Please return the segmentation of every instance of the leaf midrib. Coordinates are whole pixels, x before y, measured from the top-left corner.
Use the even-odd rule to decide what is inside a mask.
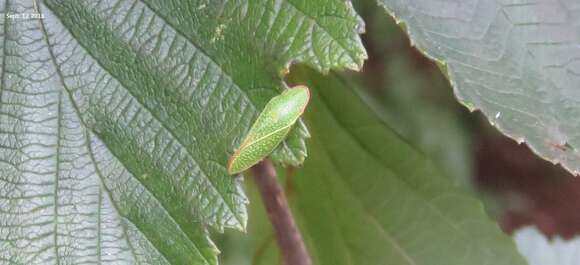
[[[10,21],[11,20],[5,18],[4,20],[3,31],[3,36],[2,57],[2,66],[0,76],[0,105],[2,105],[3,95],[6,85],[5,79],[6,65],[6,58],[7,54],[6,51],[6,47],[8,35],[8,21]],[[10,2],[9,0],[5,0],[5,11],[8,11],[10,6]]]
[[[56,148],[55,163],[55,175],[53,197],[53,219],[54,217],[53,226],[53,240],[56,264],[60,264],[59,245],[58,240],[59,210],[59,192],[60,170],[60,165],[62,130],[62,91],[58,91],[57,116],[57,126],[56,143],[55,150]],[[39,24],[50,55],[50,57],[56,68],[56,61],[52,49],[48,40],[48,37],[44,23],[41,18],[38,20]],[[33,4],[34,12],[41,14],[40,13],[37,0],[33,0]],[[62,77],[61,73],[57,70],[60,79]],[[99,220],[102,216],[98,216]],[[2,68],[3,72],[6,70]]]

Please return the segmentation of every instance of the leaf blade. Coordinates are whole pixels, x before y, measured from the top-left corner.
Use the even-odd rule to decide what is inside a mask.
[[[311,32],[289,33],[297,42],[290,53],[275,49],[263,50],[263,46],[282,47],[290,42],[286,37],[266,43],[266,38],[254,38],[249,31],[260,28],[256,15],[265,10],[262,1],[250,2],[258,7],[244,17],[233,3],[205,2],[205,9],[198,9],[204,2],[176,1],[1,1],[1,13],[42,13],[42,20],[18,20],[2,16],[2,84],[0,91],[0,259],[16,264],[105,262],[156,264],[217,264],[217,249],[209,237],[208,229],[245,228],[247,200],[240,186],[241,179],[228,177],[225,167],[227,158],[257,113],[282,86],[278,74],[288,60],[298,59],[299,53],[312,54],[314,47],[307,47]],[[196,22],[212,20],[215,14],[228,21],[227,28],[218,23],[195,24],[195,33],[183,25]],[[337,57],[317,57],[321,67],[343,67]],[[329,5],[344,10],[351,10],[338,1]],[[351,30],[348,38],[358,39],[356,31]],[[177,6],[178,14],[165,13]],[[312,16],[308,25],[321,18]],[[327,36],[316,41],[328,41]]]
[[[321,264],[373,264],[388,261],[394,264],[526,264],[518,254],[512,241],[498,229],[497,225],[486,216],[481,203],[468,194],[454,187],[449,178],[445,177],[421,154],[406,143],[394,132],[373,115],[357,96],[355,92],[335,76],[323,77],[310,70],[302,70],[294,72],[303,82],[305,78],[314,91],[311,109],[305,114],[312,136],[309,146],[311,156],[293,178],[294,195],[292,199],[303,225],[303,230],[310,239],[310,249],[319,259]]]
[[[468,1],[459,3],[438,1],[434,2],[381,0],[379,4],[398,21],[409,34],[412,44],[442,67],[448,76],[459,101],[472,111],[481,110],[493,125],[505,134],[520,143],[526,142],[535,153],[554,163],[560,163],[572,173],[580,171],[577,151],[579,144],[575,119],[579,111],[576,102],[578,97],[574,91],[580,81],[574,73],[578,72],[580,65],[573,63],[580,55],[580,38],[574,33],[578,15],[574,15],[577,5],[569,2],[537,1],[528,4]]]

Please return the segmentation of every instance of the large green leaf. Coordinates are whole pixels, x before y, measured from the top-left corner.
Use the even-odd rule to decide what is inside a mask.
[[[239,185],[240,179],[227,176],[225,163],[263,105],[283,87],[279,76],[290,61],[302,61],[324,72],[332,68],[359,68],[366,55],[357,36],[364,26],[350,5],[343,1],[193,1],[185,0],[47,1],[0,0],[0,13],[19,16],[1,16],[0,157],[0,264],[72,264],[83,263],[150,264],[216,264],[218,251],[209,238],[208,229],[222,230],[227,227],[244,229],[246,222],[245,197]],[[25,19],[23,14],[41,13],[44,19]]]
[[[285,180],[286,174],[284,170],[279,171],[282,181],[288,183],[286,187],[294,215],[300,225],[303,236],[307,242],[314,264],[319,265],[352,264],[457,265],[473,264],[522,265],[526,264],[517,252],[515,245],[484,212],[482,205],[473,196],[455,188],[451,178],[442,175],[426,157],[408,144],[377,116],[360,97],[359,93],[335,74],[327,77],[321,76],[313,71],[302,68],[292,70],[292,80],[309,85],[312,89],[312,101],[305,115],[312,137],[309,143],[310,156],[302,168],[298,169]],[[264,218],[265,211],[260,205],[252,204],[252,215],[249,228],[251,237],[237,238],[232,244],[249,252],[254,251],[253,255],[238,255],[235,260],[225,264],[264,265],[280,264],[277,248],[272,236],[271,227],[259,218]]]
[[[519,142],[527,142],[532,149],[543,157],[555,163],[560,163],[570,171],[576,173],[580,172],[580,138],[578,123],[580,115],[580,95],[578,91],[580,80],[580,3],[572,0],[558,1],[549,0],[523,1],[434,0],[377,0],[408,32],[413,45],[445,68],[458,98],[471,110],[479,109],[504,133]]]
[[[313,93],[312,101],[306,114],[306,121],[312,135],[309,145],[310,157],[292,179],[291,200],[316,265],[363,264],[461,265],[474,264],[516,265],[525,263],[516,250],[514,243],[486,215],[480,202],[469,195],[455,188],[448,177],[442,176],[432,163],[405,142],[368,109],[355,92],[334,76],[326,77],[305,69],[293,70],[293,76],[311,86]],[[261,264],[272,264],[272,259],[264,259]]]

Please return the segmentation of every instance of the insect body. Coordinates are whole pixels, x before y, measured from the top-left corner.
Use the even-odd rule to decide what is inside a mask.
[[[305,109],[309,101],[310,95],[309,89],[305,86],[298,86],[285,90],[282,94],[271,99],[260,114],[239,147],[229,159],[227,167],[229,174],[234,174],[239,173],[251,167],[269,155],[285,138]]]

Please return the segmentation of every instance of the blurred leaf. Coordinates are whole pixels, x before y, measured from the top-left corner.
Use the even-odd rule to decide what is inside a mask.
[[[560,238],[548,239],[535,227],[525,227],[515,232],[513,236],[520,252],[528,261],[530,265],[576,265],[580,259],[580,237],[577,237],[570,240],[564,240]]]
[[[350,5],[343,1],[200,1],[178,0],[56,1],[9,1],[0,1],[0,14],[42,14],[43,19],[0,18],[2,51],[0,98],[0,261],[12,264],[75,264],[79,263],[164,264],[216,264],[218,251],[209,238],[207,229],[220,231],[228,227],[244,229],[246,222],[246,199],[239,185],[240,178],[233,178],[226,173],[225,163],[264,104],[283,87],[280,76],[291,61],[303,62],[325,72],[332,68],[359,69],[366,55],[358,35],[363,29],[363,24]],[[293,136],[294,146],[304,147],[303,138]]]
[[[527,142],[534,151],[548,160],[560,163],[572,172],[580,172],[580,136],[578,128],[578,118],[580,114],[580,95],[577,88],[580,83],[580,36],[578,32],[580,21],[580,3],[576,1],[554,1],[550,0],[528,1],[491,1],[463,0],[451,1],[443,0],[423,1],[377,0],[409,34],[412,44],[438,63],[446,72],[460,101],[471,110],[480,109],[499,130],[519,142]]]
[[[439,265],[492,264],[512,265],[526,264],[517,253],[513,242],[486,216],[480,203],[469,195],[453,187],[449,179],[441,175],[427,160],[372,114],[354,92],[335,76],[325,77],[304,68],[293,70],[294,81],[303,80],[313,88],[313,98],[306,115],[306,121],[313,137],[309,143],[310,157],[291,179],[291,201],[314,261],[317,265],[364,264],[394,264]],[[276,264],[275,257],[258,264]]]
[[[433,160],[448,176],[452,177],[454,184],[466,188],[470,187],[472,164],[472,155],[470,147],[470,140],[465,127],[464,122],[454,108],[456,103],[453,98],[451,103],[444,90],[448,86],[439,73],[432,73],[424,71],[418,71],[410,65],[408,57],[400,57],[391,58],[385,62],[387,71],[385,75],[387,79],[383,89],[374,93],[368,89],[359,89],[364,100],[374,111],[384,121],[408,141],[425,153],[427,157]]]

